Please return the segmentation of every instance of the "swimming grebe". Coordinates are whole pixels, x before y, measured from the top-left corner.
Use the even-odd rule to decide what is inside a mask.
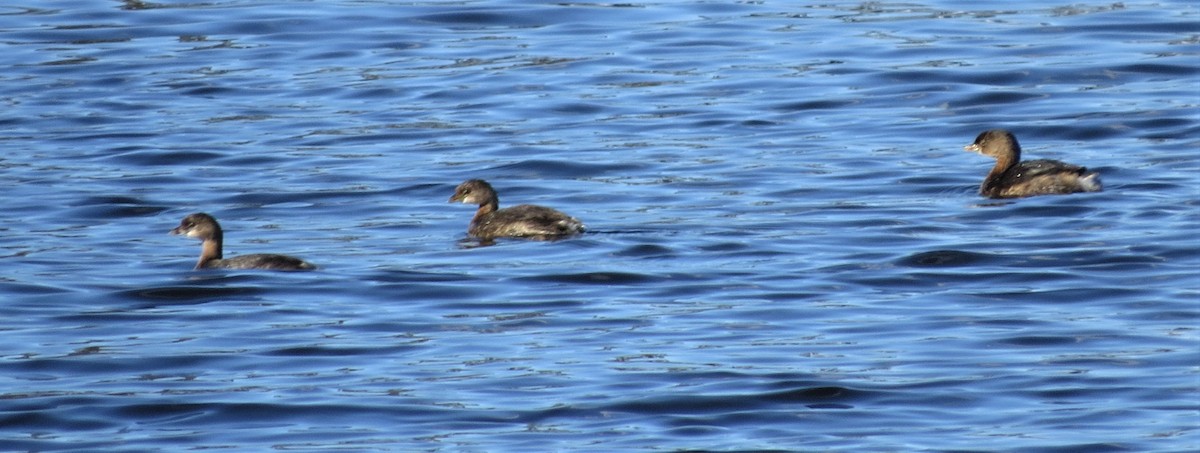
[[[223,231],[214,217],[205,213],[195,213],[187,216],[182,220],[179,226],[171,230],[171,234],[196,238],[202,240],[202,249],[200,257],[195,269],[213,268],[232,269],[306,270],[316,269],[314,265],[294,257],[275,254],[255,254],[243,255],[228,259],[222,259]]]
[[[449,202],[459,202],[480,205],[469,226],[468,234],[479,239],[488,240],[499,237],[520,237],[540,239],[553,239],[583,232],[585,227],[579,220],[555,209],[533,205],[521,205],[500,209],[497,194],[491,185],[484,180],[474,179],[463,182],[457,187]]]
[[[997,162],[980,186],[980,195],[992,198],[1012,198],[1052,194],[1065,194],[1081,192],[1094,192],[1102,190],[1098,173],[1088,172],[1086,168],[1054,160],[1043,159],[1020,162],[1021,149],[1014,135],[1010,131],[997,129],[980,133],[972,144],[963,148],[975,152],[995,158]]]

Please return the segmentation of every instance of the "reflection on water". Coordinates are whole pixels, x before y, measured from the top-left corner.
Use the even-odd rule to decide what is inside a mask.
[[[1184,2],[1091,5],[903,3],[792,4],[748,3],[324,2],[234,2],[45,2],[0,7],[0,144],[0,259],[3,443],[14,451],[208,448],[410,450],[853,450],[1188,451],[1196,448],[1193,402],[1196,329],[1197,206],[1196,7]],[[976,195],[985,167],[960,148],[982,130],[1001,127],[1017,132],[1030,155],[1086,164],[1103,175],[1104,193],[994,201]],[[456,183],[482,177],[504,187],[503,202],[551,205],[587,221],[588,233],[561,241],[500,240],[485,247],[465,236],[469,214],[445,201]],[[284,250],[321,264],[319,272],[192,271],[196,251],[165,234],[185,214],[199,210],[222,218],[229,256]]]

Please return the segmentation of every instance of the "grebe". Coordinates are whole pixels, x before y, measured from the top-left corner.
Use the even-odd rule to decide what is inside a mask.
[[[995,158],[997,162],[980,186],[980,195],[992,198],[1013,198],[1052,194],[1063,194],[1101,191],[1101,184],[1098,173],[1088,172],[1087,168],[1053,160],[1042,159],[1020,162],[1021,149],[1014,135],[1009,131],[997,129],[980,133],[972,144],[964,147],[965,150],[976,152]]]
[[[540,239],[553,239],[581,233],[585,230],[585,225],[577,219],[555,209],[533,205],[520,205],[499,209],[498,197],[492,186],[484,180],[472,179],[459,184],[449,202],[459,202],[480,205],[469,225],[468,234],[479,239],[488,240],[499,237],[518,237]]]
[[[213,268],[232,269],[306,270],[311,270],[317,268],[312,264],[294,257],[275,254],[255,254],[243,255],[228,259],[222,259],[223,232],[216,219],[207,213],[195,213],[187,216],[182,220],[179,226],[171,230],[171,234],[196,238],[202,240],[202,250],[195,269]]]

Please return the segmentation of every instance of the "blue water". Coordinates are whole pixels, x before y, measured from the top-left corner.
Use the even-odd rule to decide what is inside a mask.
[[[15,0],[0,10],[0,451],[916,451],[1183,452],[1200,446],[1200,21],[1200,5],[1190,1],[1100,3],[990,2],[800,2],[272,1]],[[992,160],[960,149],[984,129],[1014,130],[1029,157],[1061,159],[1099,171],[1107,187],[1101,193],[995,201],[975,193]],[[488,178],[505,204],[538,203],[562,209],[589,224],[583,237],[553,242],[505,240],[486,247],[465,238],[472,207],[446,203],[455,185],[468,178]],[[271,252],[298,255],[323,267],[318,272],[192,271],[200,245],[166,232],[196,210],[212,213],[226,226],[226,255]]]

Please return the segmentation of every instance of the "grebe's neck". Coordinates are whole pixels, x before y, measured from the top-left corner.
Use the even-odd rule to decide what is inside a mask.
[[[1019,150],[1016,151],[1002,154],[996,157],[996,163],[987,175],[980,187],[981,194],[992,196],[996,190],[995,186],[1004,179],[1004,175],[1019,162]]]
[[[222,237],[218,234],[215,238],[204,240],[202,243],[201,254],[196,266],[197,270],[203,268],[210,262],[214,260],[219,260],[223,258],[222,251]]]
[[[478,221],[484,217],[498,210],[498,200],[496,197],[492,197],[491,199],[479,205],[479,207],[473,218],[473,222]]]

